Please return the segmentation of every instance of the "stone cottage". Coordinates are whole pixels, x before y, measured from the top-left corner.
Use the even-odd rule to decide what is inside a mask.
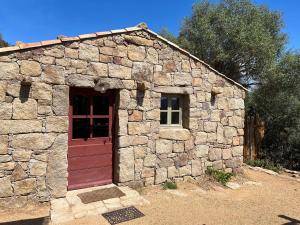
[[[112,183],[120,185],[143,186],[158,184],[170,179],[178,180],[190,177],[196,178],[205,172],[208,166],[229,171],[235,170],[241,166],[243,160],[244,110],[244,101],[246,89],[181,48],[148,29],[144,23],[135,27],[81,35],[74,37],[61,36],[57,39],[28,44],[18,42],[16,46],[0,48],[0,205],[18,206],[29,201],[47,202],[51,199],[65,196],[68,190]]]

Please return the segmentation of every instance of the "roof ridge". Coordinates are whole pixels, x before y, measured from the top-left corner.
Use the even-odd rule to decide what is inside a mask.
[[[180,47],[176,44],[166,39],[160,35],[153,31],[149,29],[146,23],[142,22],[135,26],[121,29],[105,31],[85,34],[77,35],[79,36],[65,37],[63,36],[58,39],[41,41],[40,42],[26,43],[19,42],[18,44],[14,46],[4,47],[0,48],[0,54],[4,52],[11,52],[20,50],[40,47],[53,45],[71,41],[76,41],[88,39],[98,37],[107,36],[113,34],[119,34],[124,33],[141,30],[148,32],[163,41],[172,46],[181,52],[188,55],[188,56],[201,63],[208,68],[229,81],[246,91],[249,90],[243,86],[239,83],[228,77],[215,69],[208,64],[184,49]]]

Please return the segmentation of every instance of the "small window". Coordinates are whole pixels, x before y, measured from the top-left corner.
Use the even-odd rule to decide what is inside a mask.
[[[160,123],[161,125],[172,126],[181,126],[182,124],[182,100],[181,96],[175,95],[162,95],[161,99],[160,118]]]

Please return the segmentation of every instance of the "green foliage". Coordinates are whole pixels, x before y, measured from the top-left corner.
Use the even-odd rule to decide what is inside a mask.
[[[207,167],[206,174],[210,175],[211,176],[218,182],[225,186],[230,180],[233,175],[233,173],[227,173],[223,171],[219,170],[217,170],[211,167]]]
[[[179,44],[177,37],[172,34],[168,29],[164,27],[165,28],[163,28],[157,33],[160,35],[172,42],[178,44]]]
[[[267,169],[272,170],[276,172],[279,172],[281,168],[279,165],[275,165],[274,163],[269,160],[265,159],[259,159],[255,160],[247,160],[245,163],[251,166],[257,167],[261,167]]]
[[[1,33],[0,36],[0,49],[2,47],[6,47],[10,45],[4,40],[3,39]]]
[[[276,66],[275,66],[259,88],[249,95],[247,102],[247,107],[248,113],[254,112],[259,114],[265,123],[265,136],[263,142],[262,149],[260,153],[260,158],[270,159],[272,161],[285,167],[292,169],[300,170],[300,52],[289,52],[281,58]]]
[[[163,183],[162,186],[164,190],[169,189],[177,189],[177,184],[173,182],[169,181],[167,181]]]
[[[280,31],[284,25],[280,13],[275,11],[271,11],[266,7],[252,4],[250,0],[223,0],[217,4],[213,4],[206,0],[202,0],[194,5],[192,9],[192,15],[185,18],[178,39],[177,43],[181,46],[229,77],[247,86],[250,86],[260,81],[265,74],[272,66],[283,50],[286,42],[286,35]],[[164,37],[170,38],[169,34]]]

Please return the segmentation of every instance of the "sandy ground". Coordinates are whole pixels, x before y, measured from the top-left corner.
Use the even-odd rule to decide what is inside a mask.
[[[282,224],[293,225],[300,224],[300,182],[292,179],[288,179],[259,172],[246,169],[245,172],[247,179],[261,183],[261,185],[244,185],[239,189],[235,190],[218,188],[216,190],[204,191],[196,185],[188,183],[180,184],[178,189],[174,193],[170,193],[157,186],[144,189],[143,196],[150,201],[149,205],[136,207],[146,215],[144,217],[123,223],[121,224],[126,225],[214,225],[212,224],[220,225],[224,224],[229,225],[235,225],[265,224],[269,225]],[[98,217],[91,217],[79,219],[62,225],[110,225],[102,216]]]
[[[151,203],[148,205],[140,206],[136,207],[145,214],[145,217],[140,218],[123,223],[121,225],[224,225],[258,225],[262,224],[271,225],[293,225],[300,224],[300,182],[293,178],[286,178],[266,174],[266,173],[245,169],[245,175],[234,178],[236,182],[242,183],[241,188],[234,190],[220,187],[204,179],[200,183],[201,186],[187,182],[178,184],[178,190],[162,190],[161,186],[154,186],[143,189],[141,194]],[[30,210],[15,212],[0,212],[0,225],[7,224],[2,222],[16,220],[23,218],[33,218],[37,216],[37,212],[41,216],[48,216],[49,205]],[[60,225],[110,225],[102,216],[91,216],[69,222]],[[43,225],[48,223],[48,220],[39,222],[37,221],[25,223],[16,222],[6,223],[10,225],[32,224],[37,225]],[[249,180],[257,182],[256,185],[245,184],[244,182]]]

